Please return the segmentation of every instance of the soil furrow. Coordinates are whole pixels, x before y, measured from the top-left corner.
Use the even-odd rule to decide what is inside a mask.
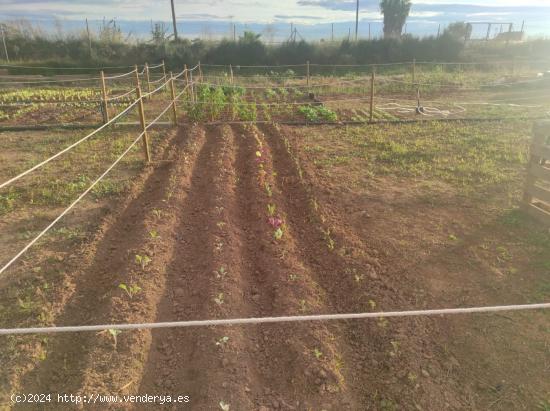
[[[219,285],[216,273],[220,274],[220,263],[230,242],[226,235],[219,235],[220,222],[227,224],[223,187],[227,184],[228,173],[225,167],[227,155],[227,145],[218,130],[208,129],[205,142],[192,173],[188,195],[181,207],[176,252],[168,268],[166,292],[159,309],[159,321],[183,319],[217,318],[225,316],[232,292]],[[250,384],[247,361],[235,361],[224,354],[233,347],[237,353],[247,352],[240,347],[238,334],[231,330],[201,328],[191,329],[160,330],[153,333],[153,342],[145,374],[139,392],[143,394],[155,394],[178,393],[189,396],[191,409],[204,410],[216,409],[220,403],[241,405],[243,409],[251,409],[252,405],[245,390]],[[235,379],[242,385],[240,389],[228,389],[235,384]],[[231,268],[225,267],[229,277]],[[233,373],[236,378],[227,376]]]
[[[143,186],[138,187],[128,196],[128,200],[120,212],[116,212],[104,222],[97,235],[97,240],[86,249],[84,254],[71,259],[76,272],[73,276],[74,289],[64,291],[71,294],[61,313],[54,319],[57,325],[83,325],[107,322],[110,320],[108,307],[112,292],[118,286],[117,279],[119,274],[124,275],[129,272],[128,250],[138,248],[139,243],[146,233],[146,228],[139,216],[144,211],[159,204],[170,175],[168,163],[157,168],[148,170],[145,175]],[[47,338],[47,357],[21,379],[21,392],[80,393],[90,353],[94,345],[106,337],[91,333],[70,333]]]
[[[178,235],[173,229],[178,226],[180,206],[179,201],[185,194],[187,170],[194,164],[198,152],[202,134],[197,127],[184,127],[179,130],[177,140],[173,144],[174,152],[170,160],[170,177],[165,187],[164,194],[154,206],[145,209],[139,218],[143,220],[146,232],[137,248],[125,250],[129,257],[129,271],[127,276],[121,277],[109,300],[110,322],[114,323],[135,322],[152,322],[156,320],[158,303],[165,289],[166,265],[172,258],[177,242],[173,239]],[[90,354],[82,389],[82,393],[123,394],[135,394],[138,389],[151,342],[151,331],[136,331],[122,334],[116,336],[116,343],[113,347],[114,337],[109,341],[98,341]],[[137,261],[138,256],[149,258],[146,263]],[[120,289],[120,284],[126,285],[126,290]],[[135,292],[134,286],[140,287]],[[117,403],[116,408],[121,408]]]
[[[285,208],[276,184],[272,184],[273,170],[270,154],[257,132],[257,128],[234,127],[236,133],[244,135],[239,141],[239,154],[237,158],[241,176],[247,176],[240,185],[241,198],[246,200],[242,205],[248,220],[256,219],[261,224],[248,236],[253,245],[250,256],[254,264],[246,282],[252,286],[253,292],[266,293],[264,307],[259,311],[259,315],[274,315],[303,314],[325,305],[325,297],[320,293],[308,269],[301,257],[301,252],[290,230],[283,223],[284,235],[279,241],[274,238],[273,227],[268,222],[268,204],[275,208],[273,215],[285,221]],[[336,337],[322,324],[293,325],[261,326],[263,337],[262,352],[267,359],[266,380],[271,375],[269,395],[264,396],[264,404],[279,406],[283,409],[353,409],[354,400],[346,385],[342,372],[342,354]],[[248,226],[245,218],[243,226]]]
[[[366,248],[352,253],[346,238],[335,236],[322,213],[322,204],[318,203],[297,158],[295,158],[288,141],[275,126],[262,126],[272,148],[277,177],[284,191],[289,218],[295,228],[299,243],[306,253],[304,257],[317,275],[316,279],[330,297],[331,307],[340,312],[357,312],[383,309],[387,307],[407,307],[407,301],[400,290],[393,288],[386,279],[380,277],[383,271],[377,260],[369,254],[373,251]],[[412,397],[413,392],[423,392],[421,404],[410,404],[412,410],[415,406],[425,407],[446,407],[437,390],[437,382],[434,378],[424,379],[420,385],[417,380],[419,375],[426,375],[426,369],[430,369],[430,373],[441,375],[443,371],[440,365],[427,355],[426,339],[430,331],[430,320],[422,319],[407,320],[348,322],[341,322],[341,335],[345,338],[350,349],[350,357],[355,360],[351,370],[354,389],[362,398],[362,408],[369,409],[395,404],[395,398]],[[327,244],[333,251],[327,253]]]

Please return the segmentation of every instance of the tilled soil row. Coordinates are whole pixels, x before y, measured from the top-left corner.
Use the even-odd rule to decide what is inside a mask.
[[[331,227],[337,216],[325,216],[325,207],[318,203],[291,145],[276,126],[211,126],[182,127],[161,165],[147,175],[141,190],[107,223],[75,275],[74,288],[56,324],[86,324],[166,321],[370,311],[406,301],[387,279],[373,251],[352,236],[352,245],[343,230]],[[358,322],[279,324],[250,326],[166,329],[151,331],[85,333],[62,335],[50,338],[46,358],[22,378],[22,390],[28,392],[172,395],[189,396],[189,404],[111,404],[110,408],[215,410],[328,410],[391,409],[398,398],[410,398],[408,405],[398,401],[402,408],[446,409],[431,379],[422,380],[426,368],[440,372],[424,352],[422,336],[426,334],[426,324],[418,321],[366,321]],[[96,407],[104,410],[110,406],[103,404]],[[51,409],[64,409],[58,403]]]
[[[145,226],[143,221],[136,218],[144,209],[160,201],[164,187],[168,185],[169,169],[166,163],[155,169],[149,168],[144,171],[126,197],[101,224],[99,230],[83,249],[79,250],[64,261],[67,274],[61,284],[56,285],[58,291],[52,304],[55,310],[52,322],[59,325],[94,324],[112,319],[109,310],[111,298],[123,291],[117,288],[125,279],[131,268],[127,260],[128,250],[139,247],[139,243],[144,236]],[[20,392],[79,393],[86,376],[85,370],[89,363],[89,355],[96,344],[103,344],[110,339],[103,334],[80,333],[43,337],[45,355],[40,362],[35,362],[12,387]],[[163,157],[165,161],[174,155],[173,143],[177,136],[166,141]],[[59,407],[51,405],[55,410]]]
[[[318,201],[307,170],[303,169],[293,150],[293,144],[275,124],[261,127],[272,149],[274,164],[286,203],[285,207],[305,261],[316,275],[315,280],[328,297],[326,307],[331,307],[338,312],[361,312],[389,309],[403,309],[409,306],[411,297],[406,295],[403,287],[398,288],[398,279],[386,277],[384,267],[379,263],[376,250],[372,249],[353,233],[337,225],[340,217],[333,207],[328,207]],[[446,379],[443,366],[433,358],[433,349],[428,342],[436,338],[432,319],[407,319],[405,320],[353,321],[339,323],[338,333],[349,347],[350,369],[351,378],[355,383],[352,390],[360,397],[361,405],[358,409],[375,409],[399,406],[404,409],[444,409],[457,400],[451,392],[456,392]],[[441,386],[447,386],[450,391],[441,396]]]

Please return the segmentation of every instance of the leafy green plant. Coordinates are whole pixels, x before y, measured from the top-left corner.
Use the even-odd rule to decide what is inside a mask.
[[[272,193],[272,189],[269,183],[265,182],[267,183],[264,183],[264,187],[267,195],[268,197],[272,197],[273,191]]]
[[[118,287],[126,292],[126,293],[129,297],[131,299],[137,294],[141,292],[142,290],[138,285],[134,284],[129,286],[123,283],[120,283]]]
[[[118,336],[122,331],[117,329],[108,329],[109,336],[110,334],[113,339],[115,349],[117,348],[117,344]]]
[[[274,216],[276,210],[276,206],[273,204],[268,204],[267,207],[268,212],[268,216],[272,217],[273,216]]]
[[[217,279],[222,279],[222,280],[226,277],[227,273],[227,269],[226,271],[225,267],[222,266],[217,270],[216,269],[215,273]]]
[[[322,231],[324,235],[325,241],[329,250],[333,251],[335,247],[335,243],[331,236],[331,232],[330,229],[325,230],[327,231],[323,230]]]
[[[332,122],[337,121],[337,114],[333,111],[323,106],[314,107],[316,106],[303,105],[298,108],[298,112],[305,117],[308,122],[316,122],[320,120],[320,119]]]
[[[223,293],[219,293],[214,299],[215,303],[220,306],[224,303],[224,295]]]
[[[229,339],[230,338],[226,336],[222,336],[218,341],[215,342],[216,346],[222,346],[228,343]]]
[[[222,411],[230,411],[230,404],[225,403],[224,401],[220,401],[219,404],[220,407]]]
[[[143,270],[145,269],[148,264],[152,261],[151,258],[146,255],[135,255],[135,262],[140,265]]]
[[[157,231],[153,229],[154,230],[149,231],[149,234],[151,238],[155,239],[159,238],[159,235]]]
[[[303,115],[308,122],[314,122],[318,120],[318,114],[314,107],[310,106],[301,106],[298,108],[298,112]]]
[[[276,229],[273,235],[276,241],[277,240],[281,240],[283,236],[284,233],[280,226],[279,228]]]
[[[313,351],[315,357],[319,360],[322,356],[323,355],[321,351],[317,348],[316,347]]]

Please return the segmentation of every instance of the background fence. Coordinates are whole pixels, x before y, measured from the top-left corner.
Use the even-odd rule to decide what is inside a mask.
[[[542,223],[550,226],[550,121],[542,121],[535,124],[534,130],[534,134],[530,151],[530,159],[527,170],[528,174],[525,190],[524,201],[524,207],[527,213],[531,215]]]

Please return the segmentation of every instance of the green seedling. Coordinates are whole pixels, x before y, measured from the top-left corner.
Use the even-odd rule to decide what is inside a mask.
[[[116,350],[117,344],[117,337],[121,332],[121,330],[115,329],[108,329],[109,334],[112,336],[114,343],[114,347]]]
[[[268,197],[272,197],[272,189],[270,185],[266,182],[264,185],[266,192],[266,193]]]
[[[215,245],[215,250],[219,252],[221,252],[223,248],[223,242],[220,240],[219,240],[215,242],[214,247]]]
[[[142,269],[146,269],[144,268],[151,262],[151,258],[145,255],[144,256],[140,255],[136,255],[135,258],[135,262],[140,265]]]
[[[305,312],[306,310],[306,302],[303,298],[299,303],[300,303],[300,308],[302,312]]]
[[[290,274],[289,276],[289,280],[292,281],[297,281],[298,277],[296,274]]]
[[[368,302],[370,307],[372,310],[376,309],[377,305],[375,301],[373,300],[369,300]]]
[[[224,401],[220,401],[219,404],[220,407],[222,411],[229,411],[230,409],[230,404],[225,403]]]
[[[377,320],[378,327],[379,326],[381,328],[386,328],[388,324],[388,320],[385,318],[382,317]]]
[[[154,239],[157,239],[159,236],[158,232],[155,230],[151,230],[149,233],[150,237]]]
[[[323,355],[321,351],[316,348],[313,351],[314,354],[316,358],[317,359],[319,360],[322,356]]]
[[[389,353],[390,356],[393,357],[397,356],[399,347],[399,343],[395,341],[390,341],[391,346],[392,344],[392,349]]]
[[[359,283],[364,280],[364,274],[355,274],[354,276],[355,282]]]
[[[327,231],[323,230],[322,231],[324,235],[327,246],[329,250],[333,251],[335,247],[335,243],[333,239],[331,237],[331,233],[330,229],[325,230]]]
[[[214,298],[215,303],[220,306],[224,303],[224,295],[223,293],[219,293],[217,297]]]
[[[158,209],[153,209],[152,212],[154,216],[158,219],[160,219],[162,216],[162,211]]]
[[[267,207],[268,212],[268,216],[273,217],[275,213],[276,209],[276,206],[273,204],[268,204]]]
[[[126,292],[126,293],[129,297],[131,299],[137,294],[143,290],[138,286],[139,285],[134,284],[130,286],[125,285],[127,284],[121,283],[118,287]]]
[[[281,228],[277,228],[274,233],[273,235],[276,240],[281,240],[281,239],[283,236],[283,230]]]
[[[226,224],[225,222],[221,221],[219,222],[216,223],[216,224],[219,229],[222,229]]]
[[[226,276],[227,274],[227,270],[224,268],[226,267],[221,266],[219,270],[215,271],[214,271],[216,275],[216,278],[219,279],[223,280]]]
[[[457,241],[458,239],[455,235],[451,234],[449,235],[449,239],[453,241]]]
[[[222,346],[228,343],[229,339],[229,337],[225,336],[221,338],[215,343],[216,345],[217,346]]]

